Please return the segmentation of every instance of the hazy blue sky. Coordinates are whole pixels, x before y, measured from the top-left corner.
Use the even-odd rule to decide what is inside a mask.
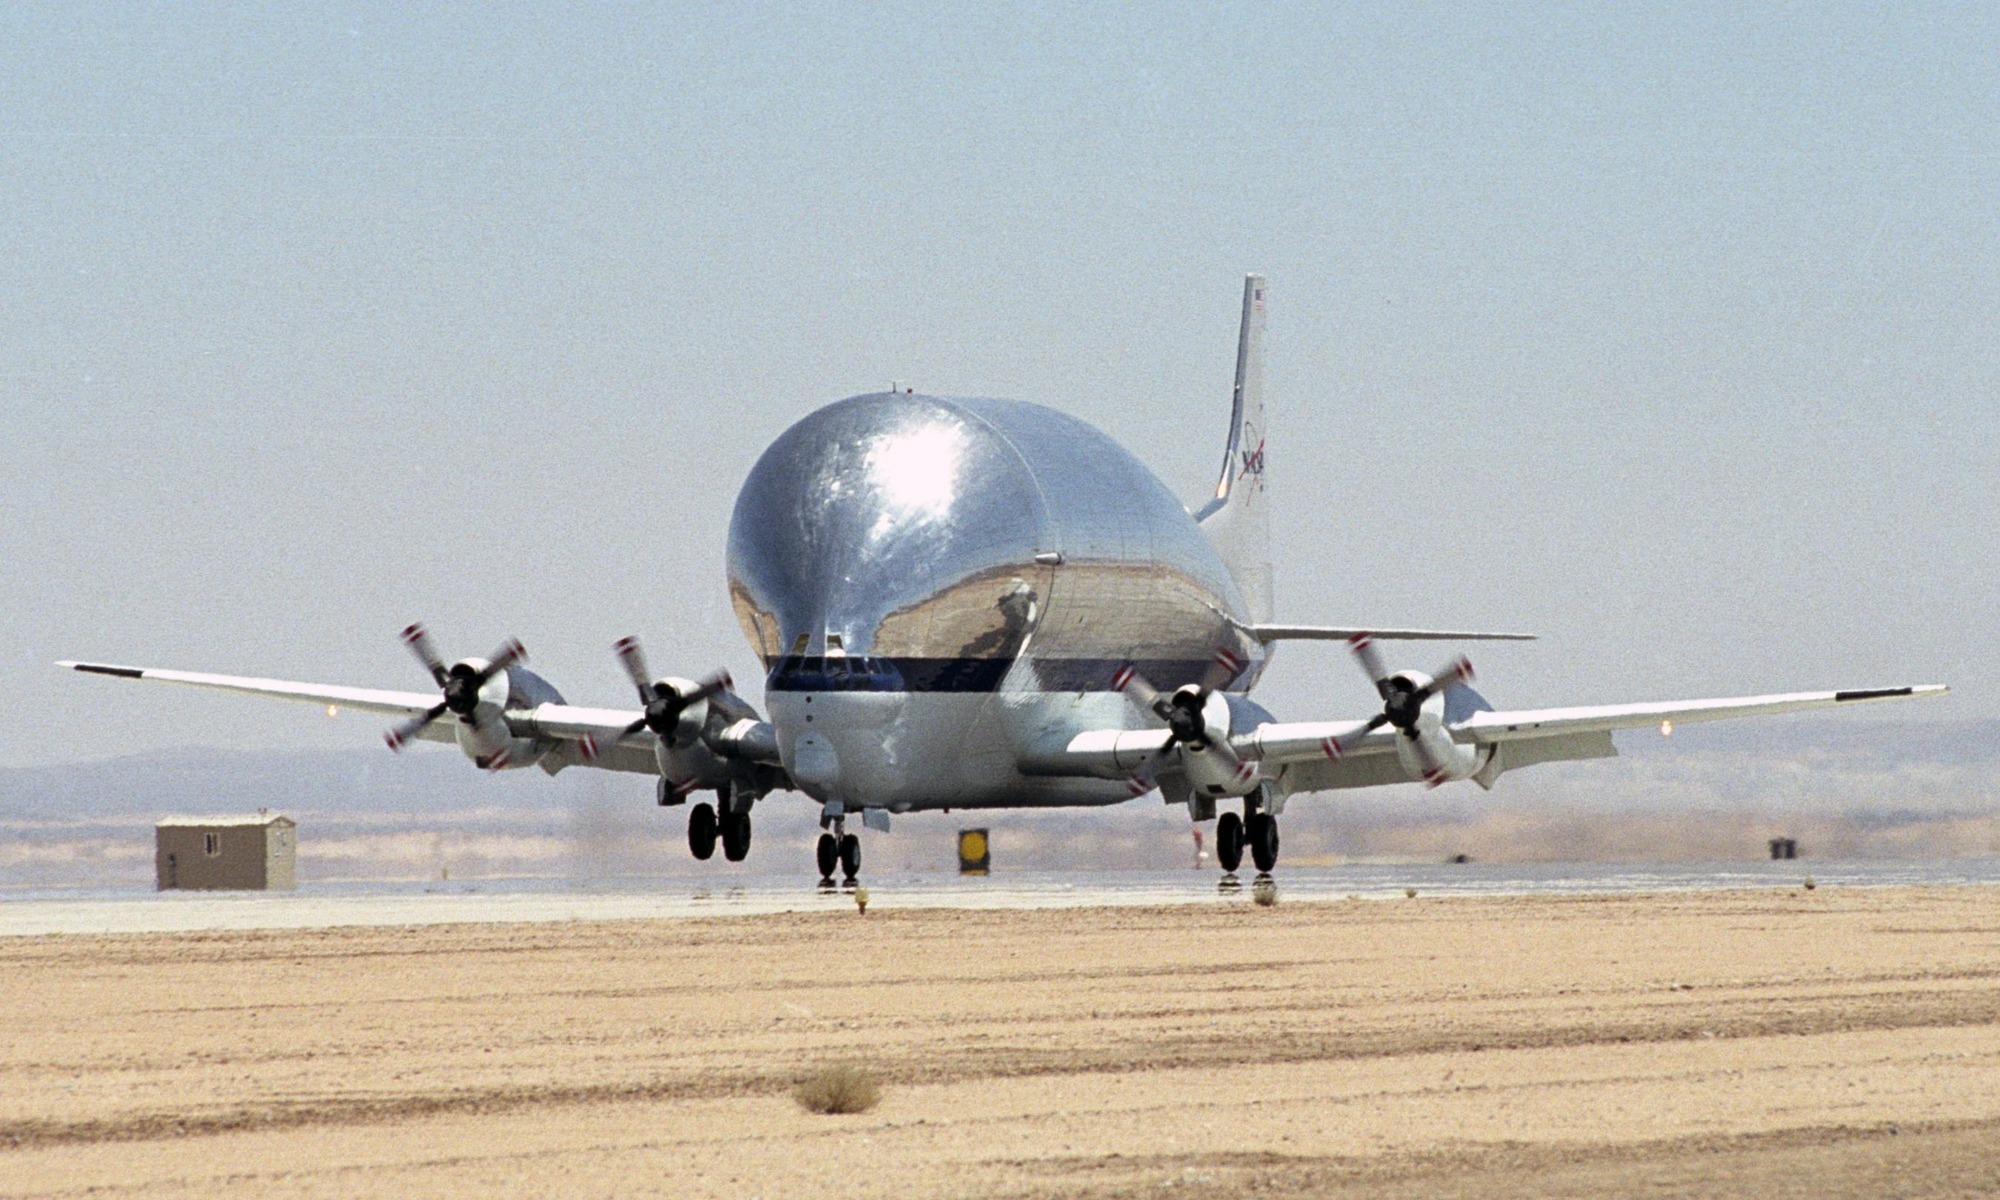
[[[287,6],[71,4],[0,7],[0,667],[10,704],[0,766],[178,745],[374,745],[377,720],[59,675],[59,656],[411,688],[424,682],[394,634],[426,619],[448,654],[482,653],[513,633],[573,701],[624,703],[610,641],[638,632],[661,668],[759,674],[727,608],[721,552],[736,486],[767,441],[818,404],[902,379],[928,391],[1027,398],[1071,410],[1122,438],[1188,498],[1210,485],[1224,430],[1241,273],[1267,271],[1282,618],[1530,628],[1543,642],[1476,653],[1484,691],[1507,707],[1937,680],[1959,689],[1928,715],[1968,717],[2000,705],[1994,552],[2000,524],[2000,21],[1993,6],[1669,5],[1652,9],[1075,7]],[[1290,648],[1260,696],[1286,717],[1363,715],[1371,694],[1332,648]]]

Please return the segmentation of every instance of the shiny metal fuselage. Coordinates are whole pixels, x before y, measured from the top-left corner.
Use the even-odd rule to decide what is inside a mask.
[[[1124,781],[1023,776],[1014,766],[1024,748],[1077,730],[1153,726],[1111,683],[1120,665],[1130,662],[1162,689],[1202,680],[1240,694],[1260,673],[1266,651],[1244,628],[1249,619],[1234,581],[1187,510],[1145,466],[1102,432],[1067,415],[1031,403],[890,394],[856,396],[819,409],[787,430],[762,454],[739,494],[730,526],[727,567],[735,612],[767,670],[766,701],[786,768],[803,791],[846,808],[918,809],[1115,803],[1130,798]],[[1217,673],[1219,649],[1244,665]]]

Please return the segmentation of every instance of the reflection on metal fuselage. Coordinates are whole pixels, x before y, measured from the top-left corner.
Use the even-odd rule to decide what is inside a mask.
[[[1013,768],[1022,747],[1067,731],[1148,724],[1111,684],[1118,667],[1129,660],[1162,689],[1207,679],[1219,649],[1248,664],[1226,686],[1245,690],[1263,667],[1264,649],[1243,631],[1244,605],[1229,574],[1185,508],[1135,457],[1088,424],[1044,407],[1015,401],[947,399],[892,393],[853,397],[818,410],[788,429],[760,457],[739,494],[730,526],[727,566],[735,612],[767,669],[766,700],[786,767],[803,789],[818,799],[899,811],[944,807],[1107,804],[1130,798],[1123,781],[1023,777]]]

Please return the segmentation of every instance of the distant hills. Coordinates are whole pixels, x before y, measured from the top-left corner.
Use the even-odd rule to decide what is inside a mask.
[[[2000,721],[1898,722],[1797,718],[1621,734],[1619,760],[1540,767],[1505,777],[1492,793],[1462,783],[1432,792],[1410,787],[1296,797],[1284,817],[1285,857],[1294,862],[1381,858],[1689,860],[1755,857],[1767,836],[1796,836],[1809,857],[1906,857],[2000,853]],[[163,814],[282,810],[300,820],[300,874],[306,880],[502,875],[669,875],[807,872],[817,807],[797,795],[776,794],[760,806],[755,850],[743,867],[692,862],[681,841],[685,810],[655,807],[651,779],[571,769],[554,778],[534,769],[486,777],[449,748],[425,746],[398,757],[372,747],[330,752],[186,750],[50,767],[0,769],[0,888],[146,886],[151,880],[151,823]],[[955,829],[968,823],[993,827],[999,866],[1082,870],[1191,864],[1194,838],[1184,814],[1151,798],[1107,811],[917,814],[896,818],[894,833],[868,835],[868,862],[877,869],[950,870]]]

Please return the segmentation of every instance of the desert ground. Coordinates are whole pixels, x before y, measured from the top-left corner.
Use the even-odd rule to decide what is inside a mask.
[[[1570,1195],[1945,1196],[2000,1190],[2000,888],[1846,889],[1819,887],[1607,897],[1443,898],[1028,911],[896,910],[885,896],[870,910],[733,918],[0,938],[0,1193],[11,1196],[661,1195],[703,1197],[1533,1196]],[[790,1097],[802,1073],[840,1060],[861,1064],[883,1083],[880,1106],[858,1115],[812,1115]]]

